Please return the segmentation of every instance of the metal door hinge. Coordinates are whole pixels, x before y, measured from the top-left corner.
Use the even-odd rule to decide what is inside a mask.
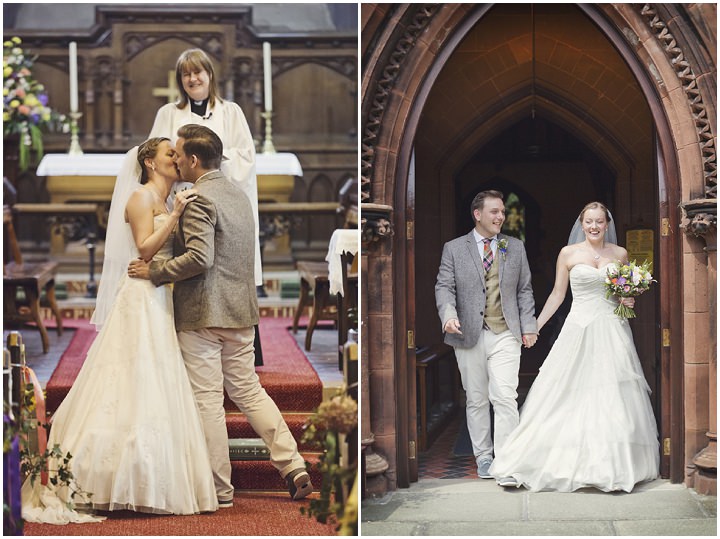
[[[408,330],[407,335],[407,345],[408,349],[414,349],[415,347],[414,332],[413,330]]]
[[[413,461],[416,457],[416,445],[415,441],[410,441],[408,450],[409,450],[408,454],[408,458]]]
[[[669,438],[664,438],[663,441],[663,455],[666,456],[670,456],[671,452],[671,439]]]
[[[662,346],[665,347],[670,347],[671,339],[670,329],[668,328],[663,328],[662,333]]]
[[[407,240],[413,240],[414,238],[414,221],[406,221],[406,234]]]

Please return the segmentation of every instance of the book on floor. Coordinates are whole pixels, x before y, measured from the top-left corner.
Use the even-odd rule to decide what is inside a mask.
[[[260,438],[241,438],[239,439],[229,439],[229,444],[230,460],[270,460],[270,451]]]

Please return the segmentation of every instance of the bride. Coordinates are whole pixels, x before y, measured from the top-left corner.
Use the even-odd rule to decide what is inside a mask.
[[[606,267],[617,260],[627,264],[627,250],[615,244],[615,232],[610,213],[602,203],[591,202],[582,210],[567,246],[562,249],[558,258],[554,287],[538,319],[538,330],[544,326],[563,302],[569,281],[573,296],[572,306],[561,332],[542,366],[522,408],[519,424],[499,450],[489,471],[501,486],[524,486],[532,491],[551,490],[570,492],[583,487],[594,487],[603,491],[632,491],[635,484],[658,477],[659,449],[657,428],[649,398],[649,387],[644,377],[628,323],[613,313],[618,300],[605,298],[604,280]],[[619,298],[620,302],[630,307],[634,306],[634,298]]]
[[[151,138],[128,153],[115,186],[109,217],[105,259],[97,306],[92,321],[98,326],[99,332],[71,389],[53,417],[48,447],[58,444],[63,452],[72,454],[72,471],[78,487],[91,494],[91,508],[108,511],[127,510],[163,514],[190,514],[216,510],[218,506],[208,453],[198,411],[179,348],[174,325],[171,286],[155,287],[150,281],[129,278],[125,274],[130,259],[141,257],[146,260],[172,257],[172,232],[187,203],[194,200],[195,190],[178,192],[172,213],[167,212],[165,201],[178,175],[174,162],[174,148],[166,137]],[[93,521],[97,518],[66,508],[69,496],[65,490],[28,482],[23,487],[23,517],[28,521],[60,524]]]

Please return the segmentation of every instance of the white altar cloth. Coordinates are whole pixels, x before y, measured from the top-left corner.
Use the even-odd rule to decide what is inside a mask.
[[[342,264],[341,255],[345,252],[349,252],[355,255],[359,247],[359,230],[355,229],[336,229],[332,234],[326,258],[328,265],[328,277],[331,294],[344,294],[342,278]]]
[[[92,154],[87,153],[80,155],[58,154],[46,154],[41,161],[37,170],[37,176],[116,176],[121,166],[125,154]],[[263,154],[259,153],[256,156],[256,172],[257,176],[266,175],[282,175],[303,176],[303,170],[296,155],[292,153]]]

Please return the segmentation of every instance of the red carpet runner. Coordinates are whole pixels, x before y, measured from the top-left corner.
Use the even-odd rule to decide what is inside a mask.
[[[165,516],[147,515],[125,511],[106,513],[108,519],[100,523],[56,525],[26,523],[24,527],[24,536],[58,535],[69,536],[85,535],[90,536],[206,536],[210,535],[227,536],[322,536],[335,535],[334,526],[321,524],[299,513],[300,506],[308,507],[309,501],[292,502],[286,494],[236,494],[234,507],[220,510],[211,514],[180,516]]]
[[[286,329],[291,326],[292,320],[288,318],[261,318],[260,328],[265,364],[257,370],[262,385],[283,412],[310,412],[322,401],[322,384],[293,337]],[[53,413],[65,397],[81,368],[88,351],[96,335],[94,326],[88,325],[79,328],[47,384],[47,411]],[[233,403],[226,399],[225,407],[229,411],[238,411]]]
[[[261,318],[260,331],[265,365],[257,369],[261,383],[280,409],[294,437],[299,442],[305,421],[322,400],[322,383],[288,329],[292,323],[291,318]],[[254,500],[259,504],[281,507],[288,512],[289,522],[297,518],[299,527],[295,533],[286,527],[281,535],[311,535],[311,528],[306,528],[313,520],[299,515],[299,504],[290,501],[284,481],[269,461],[233,461],[233,484],[238,491],[256,490],[265,494],[236,494],[236,507],[230,511],[248,517],[247,530],[239,523],[227,528],[219,528],[225,535],[263,535],[262,529],[275,529],[274,522],[283,515],[264,518],[262,513],[253,512]],[[82,323],[67,324],[78,328],[46,386],[46,400],[49,413],[53,413],[65,397],[80,370],[96,334],[94,326]],[[187,535],[208,533],[205,522],[209,515],[193,517],[152,517],[127,513],[133,521],[152,527],[138,534],[156,535],[155,524],[162,518],[179,518],[180,530],[187,526]],[[226,398],[228,434],[232,438],[258,438],[245,418],[230,400]],[[319,456],[307,447],[299,444],[301,453],[307,461],[313,464],[317,462]],[[73,535],[75,529],[86,530],[87,525],[51,529]],[[317,493],[321,485],[320,475],[312,468],[311,475]],[[107,522],[97,529],[97,534],[111,535]],[[330,534],[330,529],[322,526],[318,533],[324,535]],[[122,534],[135,533],[125,530],[121,522],[117,527]],[[173,521],[171,534],[183,535],[183,531],[176,531]],[[211,516],[231,515],[225,509]],[[284,493],[267,495],[267,491],[281,491]],[[33,535],[34,524],[27,532]],[[271,511],[271,507],[266,507],[260,511]],[[90,530],[77,532],[93,534]]]

